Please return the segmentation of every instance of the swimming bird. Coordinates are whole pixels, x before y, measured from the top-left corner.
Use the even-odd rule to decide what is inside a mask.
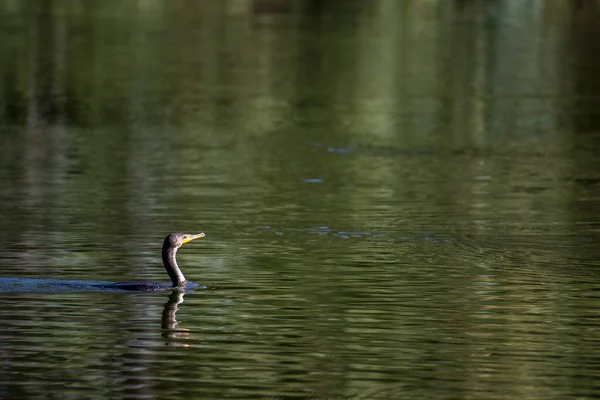
[[[112,289],[116,289],[134,291],[156,291],[194,287],[199,286],[196,284],[191,284],[186,280],[177,263],[176,258],[176,254],[179,247],[196,239],[205,237],[204,233],[193,234],[176,232],[170,234],[163,240],[162,253],[163,264],[172,282],[172,286],[163,284],[141,283],[116,283],[105,286],[105,288]]]
[[[163,264],[173,284],[173,287],[179,287],[186,284],[186,280],[177,263],[176,258],[176,253],[179,247],[196,239],[205,237],[204,233],[193,234],[185,233],[171,233],[163,240],[162,255]]]
[[[197,283],[187,281],[177,264],[176,257],[176,253],[179,247],[196,239],[205,237],[204,233],[193,234],[187,233],[171,233],[164,239],[162,249],[162,256],[163,264],[173,284],[145,283],[119,283],[99,281],[65,280],[55,279],[7,278],[0,277],[0,293],[7,292],[73,292],[96,291],[161,291],[172,290],[185,291],[200,287]]]

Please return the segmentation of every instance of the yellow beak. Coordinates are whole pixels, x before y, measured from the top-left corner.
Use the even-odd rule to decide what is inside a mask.
[[[196,239],[205,237],[205,234],[203,233],[200,233],[196,234],[190,234],[185,236],[182,240],[182,244],[185,244]]]

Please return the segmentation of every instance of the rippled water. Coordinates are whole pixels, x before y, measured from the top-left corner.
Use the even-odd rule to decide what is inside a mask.
[[[61,1],[0,4],[0,105],[0,399],[36,398],[445,399],[590,399],[599,397],[600,227],[600,91],[598,83],[598,3],[514,2],[285,2],[259,0],[233,2],[68,4]],[[118,282],[169,282],[159,255],[164,235],[179,231],[205,232],[207,237],[182,246],[177,256],[186,278],[201,285],[193,290],[143,293],[98,289],[99,284]]]

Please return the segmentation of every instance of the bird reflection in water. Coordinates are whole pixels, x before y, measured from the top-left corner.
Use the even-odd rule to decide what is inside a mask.
[[[179,305],[183,303],[185,292],[184,290],[173,290],[164,306],[161,321],[161,327],[163,331],[162,336],[166,341],[165,345],[171,347],[188,347],[182,340],[182,339],[189,334],[188,330],[181,328],[177,328],[179,322],[176,317],[177,312],[179,309]]]

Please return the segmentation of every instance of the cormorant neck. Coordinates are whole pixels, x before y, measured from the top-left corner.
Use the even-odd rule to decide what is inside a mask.
[[[177,248],[172,246],[165,240],[162,251],[162,257],[164,266],[173,284],[173,287],[179,287],[184,285],[186,281],[184,276],[178,266],[176,260],[176,256]]]

